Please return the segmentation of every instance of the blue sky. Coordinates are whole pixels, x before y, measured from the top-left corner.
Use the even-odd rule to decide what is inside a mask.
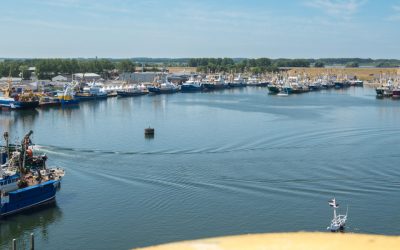
[[[0,57],[113,57],[117,58],[140,57],[223,57],[318,58],[327,57],[400,58],[400,0],[279,0],[197,0],[109,0],[1,0],[0,5]]]

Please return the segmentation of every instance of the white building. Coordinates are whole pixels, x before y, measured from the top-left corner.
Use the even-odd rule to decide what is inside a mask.
[[[75,73],[77,74],[73,74],[73,79],[79,81],[87,81],[85,82],[97,81],[101,79],[101,76],[95,73]]]
[[[1,79],[0,77],[0,82],[7,83],[11,80],[12,84],[16,84],[21,83],[22,79],[23,78],[17,77],[11,77],[13,78],[7,77],[2,77]]]
[[[128,81],[132,83],[152,82],[153,82],[158,73],[152,72],[136,72],[134,73],[124,73],[120,74],[119,80],[126,81]]]
[[[66,82],[70,80],[67,76],[62,75],[58,75],[58,76],[52,78],[52,81],[55,82]]]

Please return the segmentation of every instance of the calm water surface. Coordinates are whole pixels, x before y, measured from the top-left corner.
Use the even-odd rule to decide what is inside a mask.
[[[67,172],[55,205],[8,218],[0,222],[0,249],[10,248],[12,238],[18,239],[18,244],[28,246],[29,233],[34,232],[38,249],[124,249],[174,241],[226,235],[263,232],[302,231],[325,231],[333,214],[327,202],[333,195],[339,200],[343,213],[349,205],[348,232],[400,235],[400,146],[400,102],[389,99],[376,99],[373,88],[351,88],[341,91],[331,90],[284,97],[268,96],[266,88],[248,88],[220,92],[150,96],[81,103],[77,109],[39,109],[33,112],[0,111],[0,132],[9,131],[12,137],[20,140],[27,131],[33,129],[36,150],[49,155],[49,165],[63,166]],[[155,139],[144,139],[143,129],[149,126],[155,127]]]

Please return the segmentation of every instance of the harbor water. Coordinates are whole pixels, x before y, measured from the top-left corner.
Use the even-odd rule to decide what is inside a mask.
[[[70,109],[54,108],[29,111],[0,111],[0,133],[8,131],[11,139],[20,141],[27,131],[34,130],[35,151],[45,153],[49,156],[48,165],[63,167],[67,171],[55,204],[0,220],[0,249],[11,248],[12,238],[16,239],[19,246],[29,246],[29,234],[34,233],[36,249],[125,249],[175,241],[229,235],[265,232],[325,231],[332,218],[332,211],[327,202],[335,196],[340,205],[339,211],[348,213],[347,232],[400,235],[400,146],[400,101],[376,98],[374,89],[353,87],[343,90],[326,90],[283,97],[268,95],[266,88],[247,87],[206,93],[185,93],[127,98],[109,98],[105,100],[80,103],[79,107]],[[154,138],[144,138],[144,128],[155,128]]]

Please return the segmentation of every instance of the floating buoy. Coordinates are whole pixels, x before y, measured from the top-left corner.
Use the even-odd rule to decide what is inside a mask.
[[[149,128],[145,128],[144,133],[146,138],[153,138],[154,136],[154,128],[148,127]]]
[[[145,130],[145,134],[154,134],[154,128],[148,127],[150,128],[146,128]]]

